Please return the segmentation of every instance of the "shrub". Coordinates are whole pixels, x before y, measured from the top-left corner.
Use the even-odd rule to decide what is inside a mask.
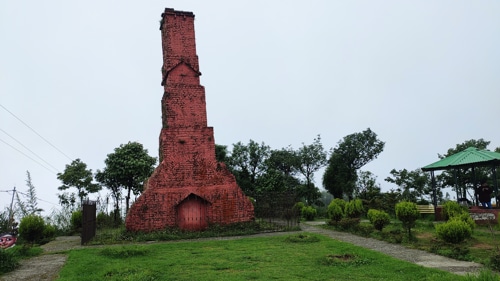
[[[334,221],[330,221],[330,225],[332,225],[342,230],[352,230],[356,228],[360,223],[360,218],[350,218],[344,217],[346,218],[343,218],[339,221],[338,222]]]
[[[17,258],[13,252],[9,250],[0,249],[0,274],[6,273],[12,271],[19,266],[19,263]]]
[[[453,216],[449,219],[452,220],[459,220],[464,222],[468,224],[472,231],[474,230],[476,225],[474,221],[468,212],[463,212],[463,213],[456,215]]]
[[[451,217],[459,215],[463,213],[467,213],[468,214],[466,207],[462,206],[457,202],[453,201],[448,201],[443,204],[442,212],[444,220],[449,220]]]
[[[344,215],[344,210],[346,202],[344,200],[336,198],[337,199],[332,200],[328,206],[328,218],[332,220],[337,222],[341,220]]]
[[[33,215],[29,215],[23,218],[22,218],[20,223],[19,230],[19,237],[25,241],[29,243],[39,243],[43,240],[44,236],[45,226],[45,222],[41,216]]]
[[[380,210],[370,209],[367,214],[368,218],[370,222],[374,227],[376,229],[380,231],[382,231],[384,227],[388,225],[390,223],[390,219],[389,215],[385,212]]]
[[[302,208],[301,214],[306,220],[311,221],[316,217],[317,213],[316,209],[315,208],[311,206],[307,206],[307,207]]]
[[[395,207],[396,217],[402,222],[403,226],[407,231],[409,239],[410,237],[411,239],[411,228],[415,226],[415,222],[420,216],[420,214],[415,203],[406,201],[405,201],[398,203]]]
[[[71,216],[71,221],[70,219],[72,231],[76,232],[80,232],[82,230],[83,224],[83,212],[80,210],[76,211],[74,211]]]
[[[113,217],[103,212],[99,212],[96,217],[96,226],[99,230],[100,229],[107,227],[112,227],[113,225]]]
[[[465,222],[461,220],[457,219],[453,219],[445,223],[436,225],[436,233],[438,237],[446,242],[451,243],[455,243],[455,244],[463,242],[465,239],[470,238],[472,234],[472,230],[470,226]]]
[[[360,218],[364,211],[363,205],[361,200],[359,199],[355,199],[346,203],[345,208],[345,216],[351,218]]]

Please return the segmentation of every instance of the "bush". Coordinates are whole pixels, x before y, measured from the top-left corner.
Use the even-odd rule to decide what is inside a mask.
[[[382,231],[384,227],[390,224],[390,219],[389,215],[385,212],[380,210],[370,209],[367,214],[368,218],[370,222],[374,227],[376,229],[380,231]]]
[[[39,243],[43,240],[44,236],[45,226],[45,222],[41,216],[33,215],[29,215],[23,218],[22,218],[20,223],[19,230],[19,237],[25,241],[29,243]]]
[[[474,221],[468,212],[464,212],[458,215],[455,215],[450,218],[450,220],[459,220],[464,222],[468,224],[472,231],[474,230],[476,225]]]
[[[103,212],[99,212],[96,217],[96,226],[99,230],[100,229],[107,227],[113,227],[113,217]]]
[[[444,220],[448,220],[453,217],[465,213],[468,215],[468,211],[467,211],[466,207],[462,206],[457,202],[453,201],[448,201],[443,204],[442,213]]]
[[[355,230],[356,228],[360,223],[360,218],[349,218],[345,217],[347,218],[342,218],[341,220],[337,221],[330,220],[329,225],[331,225],[342,230]]]
[[[332,220],[337,222],[341,220],[343,218],[344,214],[344,210],[346,203],[344,200],[336,198],[337,199],[332,200],[328,206],[328,218]]]
[[[453,243],[457,244],[462,242],[466,239],[471,237],[472,233],[471,227],[465,222],[461,220],[457,219],[453,219],[445,223],[436,225],[436,233],[439,238],[449,243]]]
[[[306,220],[310,221],[314,220],[317,214],[317,212],[315,208],[311,206],[307,206],[307,207],[302,208],[301,214]]]
[[[9,250],[0,249],[0,274],[6,273],[12,271],[19,266],[19,263],[17,258],[13,252]]]
[[[420,214],[415,203],[406,201],[402,201],[404,202],[397,203],[395,207],[396,217],[402,222],[403,226],[407,231],[409,239],[410,237],[411,239],[411,228],[415,226],[415,222],[420,216]]]
[[[345,216],[351,218],[360,218],[364,211],[363,204],[361,200],[359,199],[355,199],[346,203],[345,208]]]
[[[74,211],[71,216],[71,221],[70,219],[72,231],[77,232],[81,232],[83,225],[83,212],[80,210],[76,211]]]

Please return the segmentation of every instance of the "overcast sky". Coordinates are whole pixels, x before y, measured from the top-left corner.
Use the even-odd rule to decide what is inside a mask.
[[[8,207],[13,187],[26,192],[26,171],[30,172],[42,208],[47,212],[58,207],[57,188],[61,183],[56,177],[72,159],[80,158],[91,170],[103,169],[105,157],[121,144],[133,141],[141,142],[152,156],[158,157],[158,141],[161,125],[161,76],[162,56],[159,26],[160,15],[166,7],[193,12],[202,83],[206,90],[208,125],[214,127],[215,143],[230,146],[239,141],[246,143],[251,139],[278,149],[289,146],[298,149],[303,143],[310,144],[319,133],[325,149],[333,148],[344,136],[371,128],[386,145],[377,159],[361,169],[375,173],[384,191],[397,187],[384,181],[392,169],[417,169],[438,160],[437,156],[467,140],[483,138],[491,142],[490,151],[500,146],[499,112],[500,92],[500,1],[346,1],[185,1],[3,1],[0,7],[0,208]],[[322,171],[316,174],[316,185],[321,186]]]

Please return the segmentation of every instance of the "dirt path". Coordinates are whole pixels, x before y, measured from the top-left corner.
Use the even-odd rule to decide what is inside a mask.
[[[420,250],[410,249],[400,245],[392,244],[374,239],[366,238],[357,236],[347,233],[328,230],[315,226],[315,223],[308,222],[301,225],[303,231],[320,234],[341,241],[384,253],[390,256],[426,267],[438,269],[461,275],[478,272],[482,268],[482,264],[454,260]],[[80,236],[71,236],[69,237],[58,237],[53,241],[43,246],[44,254],[37,257],[22,261],[20,268],[1,277],[0,280],[9,281],[16,281],[20,280],[33,281],[47,281],[56,280],[61,269],[64,265],[67,259],[67,255],[64,251],[80,248]],[[199,239],[202,240],[223,240],[238,239],[248,237],[258,237],[267,236],[286,235],[290,234],[289,232],[269,233],[246,236]]]

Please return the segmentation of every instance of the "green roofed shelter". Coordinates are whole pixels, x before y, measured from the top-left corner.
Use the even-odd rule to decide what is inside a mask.
[[[494,181],[495,198],[498,194],[498,188],[496,172],[496,167],[500,165],[500,153],[494,152],[487,150],[480,150],[474,147],[469,147],[469,148],[421,168],[422,170],[431,172],[432,183],[434,194],[433,202],[436,207],[437,202],[436,193],[435,195],[436,188],[435,184],[434,171],[441,170],[455,170],[472,168],[473,173],[476,167],[491,167]],[[462,197],[465,198],[465,191]],[[477,186],[475,182],[473,186]]]
[[[480,150],[474,147],[469,147],[469,148],[433,163],[426,166],[421,169],[424,171],[429,171],[444,170],[460,168],[485,167],[500,166],[500,153],[490,151],[486,150]]]

